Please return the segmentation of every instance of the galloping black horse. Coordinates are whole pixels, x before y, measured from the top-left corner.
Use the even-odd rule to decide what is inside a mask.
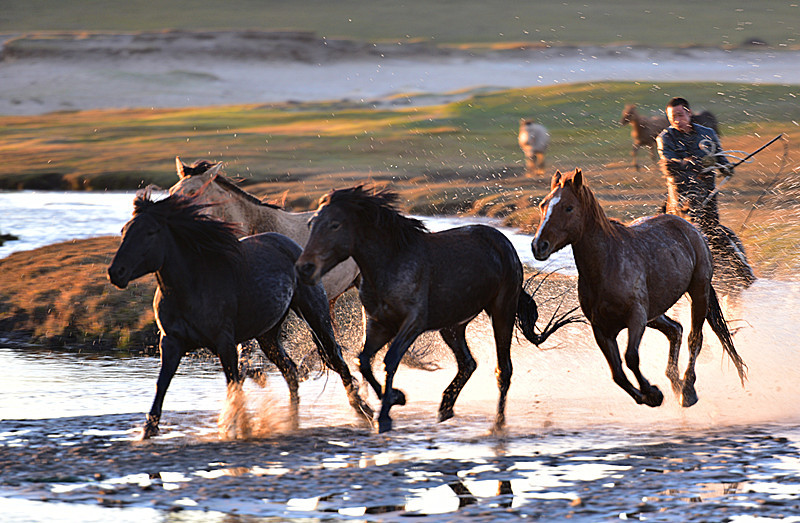
[[[185,197],[173,196],[156,202],[140,196],[134,202],[134,217],[124,226],[121,245],[107,271],[111,283],[122,289],[131,281],[154,271],[158,284],[154,300],[154,311],[160,331],[161,367],[157,383],[156,395],[143,434],[144,439],[157,434],[164,396],[183,355],[190,350],[206,347],[219,356],[228,384],[240,382],[236,344],[256,338],[265,354],[280,370],[290,389],[292,424],[297,426],[298,379],[296,366],[280,345],[279,333],[289,309],[305,320],[314,334],[313,338],[323,361],[341,376],[351,404],[358,414],[371,421],[373,411],[360,397],[333,333],[325,293],[321,285],[307,286],[298,282],[293,266],[302,249],[287,237],[273,233],[265,233],[238,240],[235,227],[202,214],[202,206]]]
[[[430,234],[420,221],[402,215],[393,207],[398,195],[389,191],[376,192],[357,187],[332,192],[324,196],[312,222],[311,236],[295,267],[304,282],[316,282],[334,266],[351,256],[358,263],[362,276],[360,297],[367,314],[366,344],[359,357],[361,372],[383,402],[377,424],[380,433],[391,430],[390,407],[405,404],[405,393],[392,387],[393,376],[405,351],[423,331],[438,330],[446,343],[454,352],[458,367],[457,374],[444,392],[439,411],[439,422],[452,418],[456,398],[476,367],[465,338],[466,326],[483,310],[492,320],[498,361],[497,378],[500,394],[494,428],[498,432],[504,428],[506,397],[512,373],[510,346],[516,317],[526,338],[539,345],[559,327],[577,320],[567,314],[551,320],[541,335],[534,330],[538,314],[535,302],[523,289],[523,269],[515,249],[507,238],[496,229],[478,224]],[[371,364],[375,353],[393,338],[385,358],[386,382],[383,390],[373,375]]]

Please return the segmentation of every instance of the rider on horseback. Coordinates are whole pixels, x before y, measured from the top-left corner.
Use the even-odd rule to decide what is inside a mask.
[[[755,280],[752,270],[747,262],[741,242],[734,232],[720,223],[715,186],[715,171],[719,170],[723,176],[733,175],[733,168],[723,151],[718,137],[713,129],[691,122],[692,113],[687,100],[677,97],[668,101],[666,113],[670,126],[658,135],[657,144],[661,169],[667,181],[668,194],[666,212],[680,216],[694,223],[703,232],[716,258],[727,253],[735,255],[727,261],[732,267],[735,276],[748,286]]]

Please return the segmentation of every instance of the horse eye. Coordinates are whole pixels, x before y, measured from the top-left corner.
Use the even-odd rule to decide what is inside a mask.
[[[332,222],[329,227],[332,230],[338,230],[340,227],[340,223],[338,222]]]
[[[573,206],[570,205],[566,207],[566,212],[572,212],[573,210]]]

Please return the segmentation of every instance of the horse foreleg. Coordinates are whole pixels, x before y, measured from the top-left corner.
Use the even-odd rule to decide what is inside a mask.
[[[663,401],[663,395],[657,386],[650,384],[641,372],[640,367],[639,348],[645,327],[645,321],[635,321],[628,325],[628,342],[625,355],[626,364],[638,381],[643,403],[649,406],[654,407],[660,406]]]
[[[387,432],[392,429],[392,421],[389,414],[391,407],[395,405],[405,405],[406,401],[405,394],[400,390],[393,388],[393,379],[400,362],[404,354],[416,338],[419,333],[409,322],[407,322],[392,342],[384,358],[384,364],[386,376],[381,408],[378,418],[378,429],[379,433]]]
[[[664,315],[662,315],[647,323],[648,327],[656,329],[665,335],[669,341],[670,345],[666,375],[670,380],[674,392],[676,396],[680,396],[682,389],[682,382],[679,377],[678,362],[683,330],[681,324]]]
[[[592,326],[595,339],[598,345],[606,359],[612,373],[612,377],[615,383],[631,396],[638,404],[644,403],[643,395],[629,381],[622,368],[622,363],[618,347],[615,339],[617,332],[607,335],[600,331],[598,327],[593,324]]]
[[[459,325],[440,330],[440,335],[453,352],[455,356],[458,368],[456,376],[448,386],[443,393],[438,415],[438,421],[442,422],[454,416],[454,405],[462,389],[477,367],[477,365],[466,343],[465,333],[466,325]]]
[[[156,394],[149,413],[147,416],[145,426],[143,430],[142,439],[147,439],[159,433],[159,423],[162,410],[163,402],[166,392],[179,365],[184,349],[181,343],[174,339],[166,336],[162,334],[160,342],[161,365],[156,387]]]
[[[640,167],[638,163],[638,156],[637,158],[638,153],[639,145],[635,143],[634,143],[631,150],[632,164],[638,173],[640,169]]]
[[[281,326],[283,322],[281,321],[270,330],[257,338],[262,351],[269,360],[278,368],[287,384],[290,396],[290,403],[289,418],[292,429],[298,428],[299,424],[299,383],[297,366],[281,346],[279,338]]]
[[[385,328],[376,322],[368,318],[365,333],[365,338],[364,347],[358,357],[359,361],[359,370],[364,378],[374,390],[379,399],[383,399],[383,390],[374,375],[372,368],[372,361],[376,353],[393,337],[394,333]]]

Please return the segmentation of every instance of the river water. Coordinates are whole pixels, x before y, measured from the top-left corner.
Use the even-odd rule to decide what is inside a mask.
[[[800,284],[762,279],[725,308],[735,330],[735,345],[750,369],[743,387],[710,330],[697,366],[699,403],[688,410],[678,406],[664,374],[668,346],[663,336],[647,331],[641,350],[643,373],[665,393],[665,403],[656,409],[636,405],[613,381],[586,325],[566,327],[540,350],[518,340],[512,348],[514,372],[507,410],[508,434],[501,438],[488,436],[496,400],[492,332],[480,318],[468,329],[468,339],[479,366],[456,404],[456,417],[442,424],[434,423],[440,394],[454,374],[451,356],[444,355],[438,372],[401,367],[395,382],[408,396],[408,406],[393,408],[395,431],[380,436],[355,420],[335,375],[313,376],[301,385],[300,429],[292,432],[283,427],[288,394],[280,376],[269,375],[265,387],[246,381],[246,405],[259,437],[235,440],[220,430],[219,416],[227,409],[224,378],[217,362],[197,356],[185,359],[166,396],[161,435],[148,442],[137,441],[150,404],[159,367],[158,358],[57,352],[39,347],[13,347],[0,341],[0,492],[2,521],[248,522],[253,521],[487,521],[524,519],[590,521],[800,521],[800,345],[794,329],[800,322]],[[2,247],[1,257],[16,249],[101,234],[116,234],[130,215],[132,194],[25,193],[0,193],[0,229],[22,237]],[[84,226],[61,232],[53,215],[74,211],[83,216]],[[530,260],[529,236],[511,235],[524,261]],[[671,313],[687,326],[688,306],[680,301]],[[451,226],[464,220],[449,218],[428,221],[432,229]],[[569,254],[555,265],[570,273]]]

